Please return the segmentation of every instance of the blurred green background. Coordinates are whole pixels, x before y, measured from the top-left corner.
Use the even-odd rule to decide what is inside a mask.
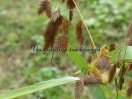
[[[31,48],[34,45],[42,49],[43,43],[43,38],[42,36],[47,23],[49,19],[44,15],[39,16],[36,14],[38,6],[41,0],[0,0],[0,94],[8,91],[14,89],[22,87],[36,83],[42,81],[63,77],[69,75],[71,76],[78,70],[74,63],[67,54],[62,56],[59,52],[54,54],[54,58],[52,64],[51,61],[52,54],[49,52],[45,54],[41,52],[33,52]],[[110,1],[102,0],[78,0],[78,5],[86,23],[90,31],[92,36],[94,36],[94,41],[98,48],[105,44],[109,45],[112,42],[119,46],[124,44],[125,34],[128,25],[132,20],[132,5],[131,0],[108,0]],[[69,84],[53,88],[44,91],[36,92],[36,93],[17,98],[16,99],[74,99],[74,83]],[[70,27],[70,31],[68,35],[69,41],[72,46],[79,49],[79,45],[76,44],[75,37],[75,27],[76,22],[80,19],[80,17],[75,9],[74,13],[73,20]],[[49,0],[52,4],[53,11],[60,7],[62,16],[68,19],[68,11],[65,5],[61,3],[61,0]],[[114,86],[110,88],[104,88],[104,91],[108,99],[112,99],[110,94],[117,95],[110,93],[112,89],[115,92]],[[86,30],[84,30],[84,35],[86,39],[86,44],[82,47],[89,48],[90,40]],[[82,99],[87,99],[93,97],[89,93],[86,87]],[[79,53],[85,58],[88,54],[88,52],[84,53]],[[106,36],[109,39],[105,39]],[[103,37],[98,35],[103,35]],[[129,76],[125,78],[130,78]]]

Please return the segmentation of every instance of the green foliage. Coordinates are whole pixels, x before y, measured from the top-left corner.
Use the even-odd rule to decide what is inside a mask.
[[[110,57],[110,62],[113,63],[117,62],[117,59],[120,59],[121,62],[122,60],[126,62],[132,62],[132,57],[131,53],[132,51],[132,47],[130,46],[123,46],[121,47],[120,47],[111,52],[108,53],[108,54],[111,58]],[[86,70],[87,72],[88,67],[85,62],[80,55],[76,52],[75,51],[71,53],[69,49],[67,53],[68,53],[68,54],[71,58],[76,64],[83,74],[86,75]],[[102,99],[106,99],[103,91],[100,87],[97,87],[93,88],[95,87],[90,87],[89,89],[91,93],[92,95],[93,93],[94,99],[99,99],[97,98]],[[121,94],[120,92],[119,98],[122,99],[125,97],[121,95]],[[74,49],[70,44],[69,47],[70,48]],[[121,50],[121,55],[119,58],[119,53]],[[115,96],[113,93],[114,97],[116,97],[116,93]],[[78,61],[79,60],[81,61]]]
[[[132,6],[131,0],[126,0],[128,1],[124,3],[124,0],[108,0],[110,1],[102,0],[88,0],[90,1],[85,0],[81,0],[80,2],[82,5],[80,7],[82,13],[85,20],[85,22],[89,28],[90,31],[93,37],[94,36],[96,35],[97,36],[93,38],[97,46],[101,46],[103,44],[107,44],[111,43],[107,40],[106,41],[102,38],[104,37],[99,36],[100,34],[106,37],[111,41],[116,43],[117,44],[122,45],[124,40],[124,35],[126,31],[128,24],[132,21],[131,18],[131,13],[129,12],[132,12],[131,6]],[[100,39],[100,42],[97,41]],[[85,9],[82,8],[86,7],[85,8]],[[88,41],[90,41],[89,39]]]
[[[87,2],[87,0],[82,1],[87,4],[86,5],[86,6],[88,10],[87,12],[89,13],[89,12],[91,13],[93,17],[92,18],[88,18],[85,20],[91,31],[91,33],[95,33],[95,34],[99,33],[104,34],[104,33],[110,36],[115,38],[116,37],[117,37],[116,33],[117,34],[120,33],[120,36],[124,36],[123,34],[124,32],[122,31],[126,31],[127,25],[128,24],[129,24],[128,18],[129,20],[130,18],[132,9],[130,8],[132,5],[129,0],[128,0],[125,4],[123,0],[117,0],[119,1],[112,0],[108,1],[104,0],[89,0],[89,2]],[[110,31],[112,27],[113,31]],[[118,34],[118,38],[119,36]],[[91,11],[93,12],[90,12]],[[123,24],[120,24],[121,23]]]
[[[71,58],[76,64],[79,69],[83,74],[83,75],[87,76],[86,75],[88,69],[88,66],[82,57],[76,52],[71,52],[68,48],[67,54],[68,52],[68,54]],[[93,88],[95,87],[90,87],[89,89],[91,93],[92,95],[93,93],[94,99],[106,99],[106,98],[102,89],[98,86],[98,87]],[[74,49],[70,44],[69,47],[70,48]]]
[[[80,55],[75,51],[70,51],[72,50],[76,50],[69,44],[67,52],[68,54],[71,58],[76,64],[79,69],[80,71],[81,69],[81,73],[82,71],[84,75],[86,75],[88,67],[88,65]]]
[[[65,77],[63,78],[53,80],[45,81],[39,83],[29,86],[18,89],[5,93],[1,95],[0,94],[0,99],[9,99],[18,97],[24,95],[32,93],[37,91],[42,90],[53,87],[64,84],[66,84],[66,83],[78,80],[80,79],[76,77]]]
[[[121,46],[123,47],[120,47],[113,51],[108,53],[109,56],[111,57],[110,60],[111,63],[115,63],[117,60],[118,58],[118,56],[121,61],[122,61],[122,60],[126,62],[132,62],[132,55],[131,50],[132,52],[132,47],[130,46],[125,47],[127,46]],[[119,53],[121,50],[121,56],[119,57]],[[124,56],[125,56],[125,57],[124,58]]]
[[[49,62],[51,58],[51,53],[42,54],[41,52],[34,52],[30,49],[31,45],[35,45],[41,48],[43,44],[42,34],[45,28],[47,21],[45,16],[38,16],[36,13],[38,5],[41,0],[32,0],[32,2],[27,0],[21,0],[21,2],[17,0],[0,0],[0,36],[1,34],[0,41],[1,43],[0,48],[1,52],[0,53],[1,57],[0,58],[0,76],[1,74],[0,81],[0,93],[4,93],[4,92],[24,86],[33,84],[42,81],[55,78],[62,77],[62,75],[66,75],[73,74],[77,69],[71,60],[67,55],[63,56],[56,52],[53,61],[54,64],[51,65]],[[93,36],[99,34],[104,34],[111,40],[117,44],[124,44],[122,40],[127,27],[128,23],[130,23],[132,9],[131,8],[132,5],[131,0],[127,0],[124,4],[124,0],[112,0],[108,1],[104,0],[79,0],[79,8],[81,8],[81,13],[82,13],[86,23],[88,26]],[[72,97],[68,94],[72,93],[73,88],[72,90],[69,86],[64,88],[60,87],[56,87],[45,91],[41,91],[33,94],[18,98],[19,99],[39,99],[37,98],[55,99],[59,96],[60,99],[63,97],[69,99]],[[76,18],[72,21],[70,29],[70,33],[67,35],[70,40],[70,44],[76,48],[77,46],[75,42],[74,25],[77,17],[79,17],[75,11],[74,15]],[[100,37],[96,37],[94,38],[96,45],[100,46],[104,44],[104,40]],[[63,9],[61,13],[68,18],[68,12],[63,5],[57,3],[56,10],[58,6]],[[90,42],[89,41],[87,33],[84,33],[87,38],[87,42],[85,47],[88,47]],[[59,90],[66,94],[60,94],[55,90]],[[111,56],[117,55],[116,51],[112,54]],[[51,3],[54,4],[59,1],[57,1]],[[86,52],[83,56],[87,56]],[[110,89],[106,89],[105,94],[106,92]],[[66,91],[67,88],[71,90]],[[87,97],[87,93],[85,93],[85,96]],[[110,95],[107,96],[111,98]],[[97,41],[100,40],[100,42]],[[40,95],[40,97],[37,96]],[[115,88],[111,89],[112,90]]]

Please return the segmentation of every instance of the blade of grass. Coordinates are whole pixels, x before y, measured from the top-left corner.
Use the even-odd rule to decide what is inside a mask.
[[[45,81],[32,85],[25,87],[13,90],[6,93],[0,95],[0,99],[10,99],[14,98],[28,94],[33,93],[37,91],[43,90],[49,88],[64,84],[78,80],[80,79],[77,77],[73,77],[67,76],[69,77],[59,78],[61,79],[56,79]]]
[[[132,62],[132,46],[127,46],[127,48],[126,50],[126,46],[121,46],[123,47],[120,47],[111,52],[110,51],[107,55],[111,57],[110,60],[111,63],[115,63],[117,60],[119,52],[122,51],[122,54],[120,59],[122,62],[122,60],[126,62]],[[126,54],[124,58],[124,56],[125,52]]]
[[[79,69],[79,71],[80,69],[82,73],[83,71],[84,75],[86,75],[88,67],[88,65],[80,55],[75,51],[71,51],[71,49],[75,49],[69,44],[67,51],[68,54],[75,63]]]
[[[94,97],[93,95],[94,99],[106,99],[104,95],[104,93],[101,87],[95,87],[97,88],[93,87],[89,87],[89,90],[92,94],[93,92]]]

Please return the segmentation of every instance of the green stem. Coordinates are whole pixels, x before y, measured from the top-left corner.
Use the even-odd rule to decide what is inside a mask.
[[[121,84],[123,83],[120,83],[123,77],[123,69],[125,68],[124,61],[126,53],[127,47],[126,45],[124,55],[122,60],[120,73],[119,74],[119,79],[118,86],[119,84],[118,89],[120,88],[121,88]],[[118,60],[119,62],[119,59]],[[121,90],[122,89],[120,89],[120,90]],[[117,91],[118,91],[118,90],[117,89]],[[118,99],[118,96],[117,97]]]
[[[73,1],[79,14],[82,20],[87,31],[91,41],[94,47],[95,49],[96,47],[92,37],[90,32],[86,24],[85,23],[84,19],[79,9],[79,8],[74,0]],[[96,53],[98,57],[98,53],[96,51]]]

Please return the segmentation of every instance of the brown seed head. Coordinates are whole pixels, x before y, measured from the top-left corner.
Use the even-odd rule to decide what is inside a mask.
[[[126,94],[129,99],[132,95],[132,80],[128,82],[126,89]]]
[[[82,95],[83,91],[84,84],[83,79],[79,80],[75,83],[75,99],[80,99]]]
[[[51,3],[47,0],[42,1],[39,5],[39,7],[37,13],[39,15],[40,15],[44,13],[45,13],[48,18],[51,18],[52,16],[52,12]]]

